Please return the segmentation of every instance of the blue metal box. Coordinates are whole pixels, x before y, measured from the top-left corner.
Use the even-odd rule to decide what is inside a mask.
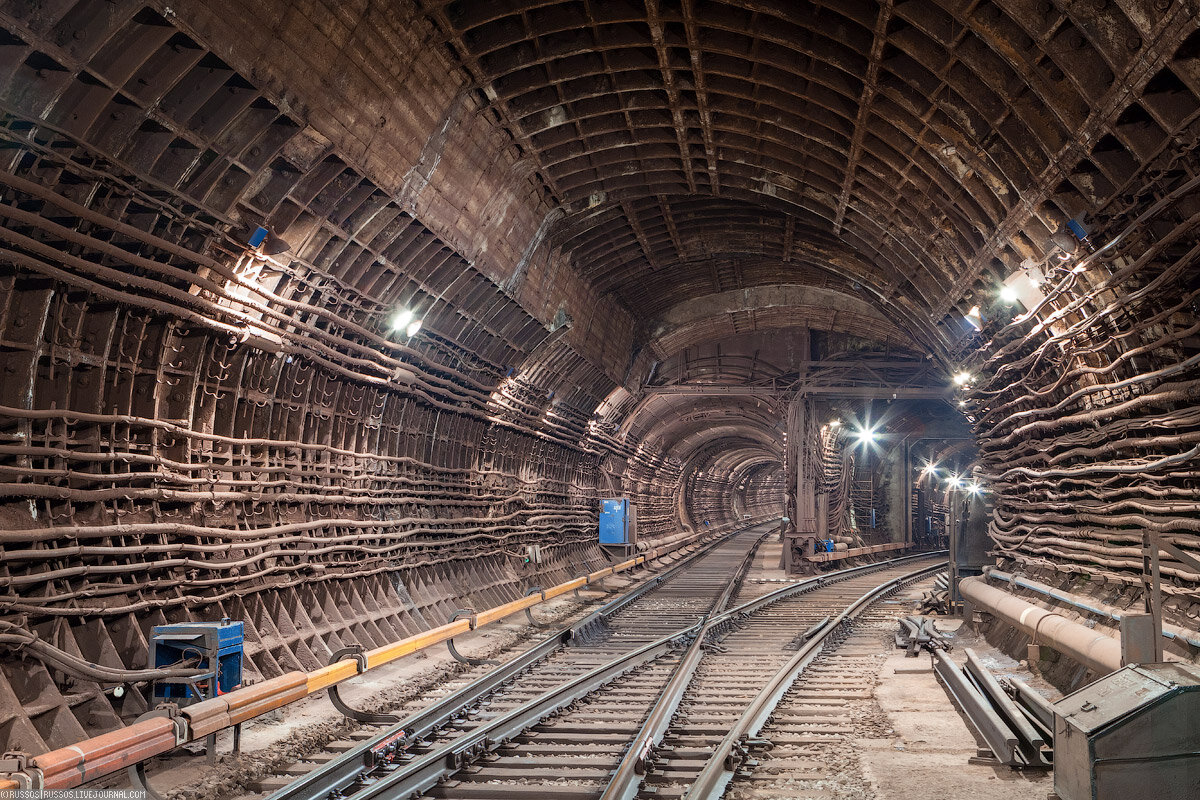
[[[224,620],[220,622],[185,623],[156,626],[151,630],[150,663],[157,668],[168,667],[189,659],[200,658],[194,668],[208,670],[207,674],[185,681],[156,681],[154,689],[155,697],[176,700],[199,700],[226,693],[238,687],[242,681],[244,626],[242,621]]]
[[[635,509],[627,498],[602,499],[599,523],[599,544],[630,545],[636,543],[636,526],[634,516]]]

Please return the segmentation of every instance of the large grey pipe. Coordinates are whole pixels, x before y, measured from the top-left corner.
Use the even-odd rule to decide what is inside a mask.
[[[959,586],[962,596],[978,609],[992,614],[1033,637],[1034,643],[1049,646],[1101,675],[1117,670],[1122,666],[1120,640],[1071,621],[1060,615],[1032,604],[1003,590],[988,585],[983,578],[972,577],[961,580]]]

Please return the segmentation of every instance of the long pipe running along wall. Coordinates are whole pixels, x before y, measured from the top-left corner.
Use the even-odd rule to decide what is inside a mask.
[[[1106,674],[1121,668],[1121,645],[1120,641],[1032,604],[1007,592],[988,585],[983,578],[965,578],[958,584],[963,597],[980,610],[986,611],[1031,636],[1034,643],[1049,646],[1099,674]]]
[[[1060,590],[1043,583],[1031,580],[1005,572],[994,567],[985,567],[983,571],[987,578],[1008,583],[1016,587],[1021,587],[1095,615],[1102,616],[1119,623],[1123,615],[1121,610],[1098,602],[1086,596]],[[1163,638],[1182,640],[1193,647],[1200,648],[1200,640],[1195,633],[1179,626],[1164,623],[1162,633]]]

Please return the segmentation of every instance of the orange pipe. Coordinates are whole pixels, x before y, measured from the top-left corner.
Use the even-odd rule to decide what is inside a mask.
[[[196,740],[229,726],[228,706],[225,695],[200,702],[186,707],[181,710],[181,715],[188,720],[190,740]]]
[[[294,671],[262,683],[240,689],[223,696],[228,704],[231,724],[236,724],[307,696],[308,672]]]
[[[552,587],[543,593],[546,600],[550,599],[584,586],[588,583],[588,577],[580,577]]]
[[[151,756],[168,751],[176,746],[175,726],[173,721],[164,717],[156,717],[92,738],[71,746],[40,755],[31,760],[32,765],[41,769],[45,790],[76,787],[87,780],[119,770]]]
[[[486,610],[475,615],[475,628],[494,622],[543,602],[541,592]]]
[[[307,680],[307,694],[313,694],[358,674],[358,662],[352,658],[339,661],[309,673]]]
[[[472,618],[462,618],[394,643],[366,652],[368,670],[417,651],[467,632],[473,629]]]

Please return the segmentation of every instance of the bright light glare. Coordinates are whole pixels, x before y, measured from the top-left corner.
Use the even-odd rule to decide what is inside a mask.
[[[949,484],[954,488],[961,488],[963,484],[962,479],[957,475],[951,475],[948,480]]]
[[[938,472],[938,467],[936,464],[928,463],[922,468],[922,477],[929,475],[937,476]]]
[[[972,375],[968,372],[964,370],[957,373],[953,378],[954,383],[959,386],[963,386],[972,380]]]
[[[835,419],[829,423],[831,427],[835,427],[835,428],[841,425],[841,421],[839,419]]]
[[[976,495],[980,494],[982,490],[977,482],[972,482],[967,488],[971,494]]]
[[[391,326],[392,330],[397,330],[407,327],[414,317],[414,312],[408,309],[402,309],[393,316],[391,322]]]
[[[875,431],[867,429],[864,429],[857,432],[858,444],[874,444],[876,437]]]
[[[405,330],[406,337],[410,338],[416,334],[422,327],[422,320],[414,320],[410,322]]]
[[[1005,285],[1000,292],[1000,299],[1006,303],[1012,303],[1018,301],[1018,292],[1013,286]]]

